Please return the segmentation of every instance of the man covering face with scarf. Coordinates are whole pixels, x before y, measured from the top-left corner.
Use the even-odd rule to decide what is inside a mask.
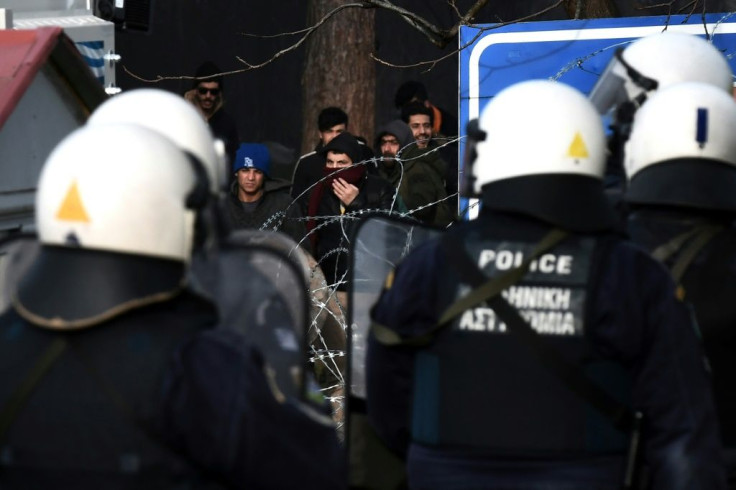
[[[347,291],[348,240],[351,235],[351,229],[357,222],[360,211],[373,210],[396,211],[395,190],[385,179],[366,173],[366,164],[372,164],[372,161],[361,161],[362,151],[356,138],[349,133],[343,132],[330,141],[321,151],[325,158],[324,177],[313,188],[310,195],[308,210],[309,219],[308,228],[314,254],[319,261],[329,285],[339,292]]]

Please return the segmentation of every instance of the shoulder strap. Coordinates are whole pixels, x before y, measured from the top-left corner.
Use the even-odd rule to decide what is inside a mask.
[[[608,393],[584,374],[578,365],[572,364],[546,342],[521,316],[518,311],[501,294],[495,294],[487,300],[488,304],[503,321],[514,335],[528,346],[541,363],[552,372],[574,393],[612,421],[615,426],[623,431],[631,430],[636,418],[629,408],[611,397]],[[448,258],[457,268],[462,278],[477,287],[486,278],[475,263],[463,250],[458,243],[452,244],[452,240],[447,233],[442,240],[447,244],[444,248]],[[553,230],[543,241],[543,242],[554,232],[559,230]],[[519,280],[524,273],[517,272]],[[500,287],[499,292],[508,286],[504,285]]]
[[[135,412],[115,387],[106,380],[80,348],[75,346],[64,336],[57,336],[46,348],[4,405],[0,411],[0,445],[4,441],[6,434],[36,388],[66,350],[73,350],[81,361],[85,369],[128,423],[139,429],[146,438],[161,450],[185,461],[204,475],[214,481],[218,481],[222,478],[189,456],[165,443],[135,416]]]
[[[675,282],[679,284],[685,272],[691,263],[698,254],[710,241],[717,234],[723,229],[723,226],[717,225],[705,225],[700,228],[698,233],[690,243],[682,251],[677,260],[672,267],[671,272]]]
[[[9,400],[5,403],[0,412],[0,442],[4,441],[6,433],[11,426],[37,386],[64,352],[67,347],[67,343],[64,337],[60,336],[53,340],[39,357],[36,362],[13,392]]]
[[[532,252],[520,265],[497,278],[488,279],[464,251],[462,245],[449,233],[443,236],[441,245],[447,257],[458,269],[460,273],[474,289],[451,305],[444,311],[439,320],[438,324],[445,324],[466,310],[478,305],[496,296],[502,291],[521,280],[528,270],[531,263],[544,253],[552,248],[568,236],[567,232],[557,229],[553,229],[537,244]]]
[[[651,252],[651,255],[660,262],[664,262],[677,253],[688,240],[698,233],[700,227],[695,227],[674,237],[665,243],[660,245]]]
[[[724,229],[723,225],[707,224],[701,224],[681,234],[676,236],[667,242],[659,246],[652,252],[652,256],[656,259],[662,262],[666,262],[669,258],[679,253],[679,255],[670,269],[671,275],[678,287],[681,287],[681,280],[689,266],[698,254],[718,233]]]
[[[426,345],[431,342],[437,333],[448,324],[452,319],[466,310],[484,302],[520,280],[529,268],[531,262],[558,243],[567,236],[567,232],[557,229],[552,229],[537,245],[530,256],[526,258],[518,268],[512,269],[500,277],[489,280],[475,266],[470,260],[471,268],[466,268],[465,272],[472,274],[477,273],[470,284],[476,287],[466,295],[449,306],[440,317],[436,325],[420,336],[409,338],[403,338],[396,332],[388,327],[374,322],[371,326],[372,332],[375,338],[384,345],[395,346],[399,345],[410,346],[417,346]],[[441,240],[440,245],[451,260],[456,255],[468,256],[463,251],[462,245],[456,242],[446,233]]]

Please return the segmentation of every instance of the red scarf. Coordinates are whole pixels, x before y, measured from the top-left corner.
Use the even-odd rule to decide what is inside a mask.
[[[353,185],[357,185],[362,180],[366,173],[366,166],[362,165],[353,165],[339,169],[333,169],[325,166],[323,170],[324,177],[313,188],[309,198],[307,227],[315,256],[316,258],[317,248],[318,234],[313,232],[316,225],[316,220],[312,218],[317,216],[319,206],[326,188],[331,189],[333,181],[338,177]]]

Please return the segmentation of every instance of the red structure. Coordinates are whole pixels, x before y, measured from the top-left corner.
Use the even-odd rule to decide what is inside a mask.
[[[0,232],[32,227],[36,184],[41,167],[50,152],[63,137],[84,124],[89,114],[107,98],[104,89],[92,73],[74,45],[59,27],[43,27],[31,30],[0,30]]]

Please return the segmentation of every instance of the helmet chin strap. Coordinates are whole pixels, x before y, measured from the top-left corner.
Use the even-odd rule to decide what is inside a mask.
[[[463,162],[463,177],[460,189],[460,195],[464,197],[480,197],[475,191],[475,178],[473,170],[473,166],[477,158],[477,144],[487,139],[487,133],[480,128],[479,124],[479,120],[476,118],[468,122],[466,127],[466,131],[468,138],[466,144],[465,156]]]
[[[72,231],[66,235],[64,242],[64,245],[71,248],[81,248],[81,244],[76,234]]]
[[[626,70],[627,75],[633,83],[640,87],[646,92],[658,89],[658,81],[654,79],[647,77],[626,62],[623,57],[623,48],[616,49],[614,56]]]
[[[612,133],[608,141],[609,156],[607,172],[624,172],[624,148],[630,136],[635,113],[646,98],[646,92],[642,92],[632,101],[627,101],[619,105],[616,110],[613,124],[611,125]]]
[[[625,68],[627,75],[632,82],[643,90],[632,99],[619,105],[616,110],[613,128],[615,135],[614,144],[620,146],[611,152],[621,158],[623,154],[623,146],[629,138],[635,113],[644,103],[647,99],[647,95],[649,92],[657,89],[659,84],[657,80],[647,77],[626,62],[623,57],[623,48],[618,48],[614,55],[618,62]]]
[[[629,138],[634,118],[637,111],[644,103],[647,99],[647,91],[642,91],[633,99],[620,104],[616,109],[613,125],[611,127],[616,135],[615,139],[617,144],[623,145]]]

